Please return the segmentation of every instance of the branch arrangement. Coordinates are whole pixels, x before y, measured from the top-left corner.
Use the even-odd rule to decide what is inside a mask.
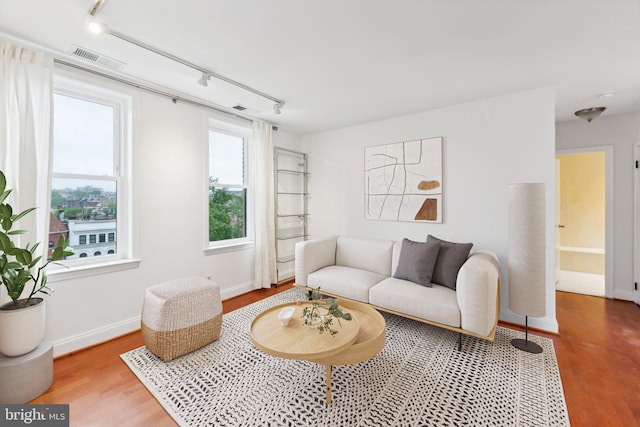
[[[309,291],[308,296],[312,302],[311,306],[307,306],[303,310],[304,325],[316,328],[320,334],[327,332],[333,337],[339,332],[332,328],[334,317],[341,327],[340,318],[349,322],[352,318],[351,314],[342,310],[337,303],[337,299],[333,298],[320,299],[319,288]]]

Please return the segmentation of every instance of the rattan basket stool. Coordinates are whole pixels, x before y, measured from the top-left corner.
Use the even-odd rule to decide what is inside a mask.
[[[200,348],[214,341],[219,338],[222,324],[222,306],[219,287],[211,281],[204,278],[196,277],[169,281],[147,288],[141,316],[141,330],[144,343],[151,352],[165,361],[169,361]]]

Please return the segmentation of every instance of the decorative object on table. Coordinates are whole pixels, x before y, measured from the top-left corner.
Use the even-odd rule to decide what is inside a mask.
[[[171,280],[147,288],[144,301],[141,318],[141,330],[144,343],[152,353],[167,362],[204,346],[218,339],[220,335],[222,319],[222,306],[219,286],[213,282],[203,277],[191,277],[189,278]]]
[[[443,174],[442,159],[442,137],[431,138],[366,147],[364,151],[365,161],[365,219],[399,221],[412,221],[442,223]]]
[[[285,327],[288,326],[289,322],[291,319],[296,308],[292,307],[285,307],[279,312],[278,317],[279,321],[280,319],[281,326]]]
[[[24,248],[15,245],[12,236],[25,234],[27,231],[14,228],[17,222],[36,208],[30,208],[16,214],[12,205],[5,202],[13,189],[6,189],[7,182],[5,174],[0,170],[0,280],[12,301],[0,306],[0,353],[11,357],[24,355],[35,349],[44,338],[45,326],[45,300],[35,295],[40,294],[48,295],[52,290],[47,285],[46,267],[73,254],[64,235],[60,235],[57,247],[52,251],[51,258],[43,263],[42,256],[38,254],[39,243],[32,245],[27,243]],[[24,292],[27,297],[22,298]]]
[[[304,307],[302,316],[304,320],[304,325],[317,329],[320,334],[326,331],[333,337],[339,332],[332,328],[334,317],[340,324],[340,318],[349,321],[353,318],[348,312],[343,312],[337,303],[337,299],[333,298],[320,299],[321,296],[318,288],[310,291],[310,295],[311,305]]]
[[[509,308],[514,312],[525,316],[525,339],[515,339],[511,342],[518,349],[532,353],[539,353],[543,351],[542,347],[528,339],[528,316],[540,317],[546,315],[546,250],[545,183],[521,183],[509,185],[508,190],[509,215],[508,226],[508,260]]]
[[[553,342],[550,338],[535,337],[545,350],[542,354],[514,352],[509,339],[522,335],[519,331],[498,327],[494,342],[472,338],[466,352],[453,351],[458,333],[383,312],[386,323],[386,343],[377,356],[359,363],[333,366],[333,403],[328,406],[322,397],[325,387],[325,367],[321,364],[272,356],[255,347],[249,339],[250,325],[259,314],[279,304],[295,302],[302,289],[290,289],[223,315],[222,339],[170,363],[165,363],[152,355],[143,345],[120,356],[179,426],[221,425],[270,426],[311,425],[316,426],[383,426],[452,425],[569,426],[569,420]]]

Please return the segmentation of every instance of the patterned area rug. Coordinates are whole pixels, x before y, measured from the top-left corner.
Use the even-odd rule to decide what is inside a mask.
[[[333,367],[333,404],[325,405],[325,367],[309,362],[280,359],[263,353],[251,344],[248,332],[251,321],[257,314],[274,305],[302,298],[302,290],[291,289],[223,316],[221,339],[199,350],[165,364],[143,346],[120,356],[180,426],[464,426],[545,426],[570,425],[553,345],[550,339],[530,335],[530,339],[543,346],[543,354],[529,354],[511,347],[510,340],[524,334],[505,328],[498,328],[494,343],[464,336],[462,352],[457,350],[457,333],[385,313],[387,338],[384,350],[371,360],[354,365]]]

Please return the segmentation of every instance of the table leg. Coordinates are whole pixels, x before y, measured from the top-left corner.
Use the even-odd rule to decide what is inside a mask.
[[[332,382],[332,366],[330,365],[326,365],[326,404],[329,404],[328,405],[332,403],[331,386]]]

